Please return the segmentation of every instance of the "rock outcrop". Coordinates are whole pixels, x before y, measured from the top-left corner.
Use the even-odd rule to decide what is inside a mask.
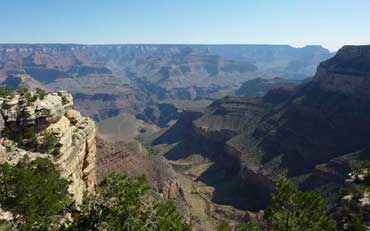
[[[0,139],[0,161],[8,161],[14,163],[23,156],[27,155],[31,157],[46,157],[52,160],[60,171],[62,176],[67,178],[70,182],[69,191],[77,204],[81,203],[84,192],[88,191],[92,192],[96,184],[96,169],[95,164],[96,160],[96,131],[95,124],[91,119],[81,116],[79,112],[73,110],[73,98],[69,93],[65,92],[52,93],[48,94],[44,92],[40,93],[35,91],[28,91],[20,94],[16,93],[14,95],[0,98],[1,107],[0,124],[0,131],[3,135]],[[41,144],[47,134],[55,140],[47,149],[43,148]],[[29,137],[35,140],[31,145],[28,141]],[[35,146],[35,142],[40,144]]]
[[[345,94],[365,99],[370,99],[370,45],[365,46],[346,46],[339,50],[335,58],[326,61],[321,63],[313,80],[313,82],[318,83],[318,84],[322,90],[334,92],[341,92]]]

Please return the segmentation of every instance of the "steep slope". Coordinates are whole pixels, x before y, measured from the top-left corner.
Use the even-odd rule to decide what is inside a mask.
[[[0,160],[15,163],[22,157],[26,155],[32,158],[37,157],[46,157],[52,160],[61,172],[62,176],[68,178],[70,183],[69,190],[77,204],[81,203],[84,192],[93,191],[96,183],[96,168],[95,164],[96,154],[96,140],[95,142],[96,131],[95,124],[91,119],[81,116],[80,113],[72,109],[73,105],[73,101],[72,97],[69,93],[63,92],[53,93],[42,95],[35,91],[28,91],[21,94],[17,94],[0,98],[1,111],[0,120],[0,134],[1,132],[0,144]]]
[[[227,163],[222,157],[220,164],[242,182],[246,194],[252,190],[258,193],[247,194],[252,200],[261,202],[255,208],[261,208],[265,204],[269,194],[273,189],[273,182],[280,176],[286,176],[292,179],[304,189],[317,190],[323,193],[329,200],[333,195],[335,189],[343,183],[350,165],[360,159],[370,159],[368,140],[370,133],[368,113],[370,113],[369,86],[370,46],[346,46],[341,49],[335,57],[322,63],[319,67],[313,80],[295,89],[273,89],[261,98],[247,98],[227,97],[212,104],[200,117],[193,119],[190,137],[196,137],[198,141],[202,140],[202,146],[214,147],[219,155],[232,159]],[[231,200],[230,204],[243,208],[247,206]],[[217,189],[214,194],[215,200],[217,196]],[[188,139],[190,135],[185,135],[184,139]],[[236,164],[231,164],[233,159]]]
[[[370,130],[366,125],[370,122],[367,116],[369,112],[369,99],[367,90],[369,86],[369,69],[365,69],[370,65],[369,46],[349,46],[341,49],[335,57],[321,64],[313,80],[301,88],[282,105],[279,105],[273,115],[263,118],[251,137],[254,140],[258,141],[258,147],[264,154],[261,164],[265,165],[278,157],[282,158],[280,166],[288,170],[287,175],[293,176],[312,171],[316,165],[326,163],[332,159],[347,154],[366,149],[368,143],[366,137],[370,134]]]
[[[100,178],[113,173],[125,175],[131,175],[135,176],[140,175],[145,175],[152,186],[160,193],[163,198],[170,199],[174,199],[178,197],[179,187],[176,182],[176,175],[171,166],[167,162],[167,161],[160,156],[149,155],[145,149],[140,143],[136,142],[127,143],[123,142],[112,143],[104,140],[101,138],[97,138],[97,161],[98,177]]]

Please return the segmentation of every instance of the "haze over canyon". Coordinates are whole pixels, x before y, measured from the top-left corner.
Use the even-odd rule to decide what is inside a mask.
[[[185,220],[196,230],[215,230],[222,221],[233,226],[260,217],[262,211],[271,204],[270,194],[276,192],[275,183],[283,176],[304,191],[316,191],[324,197],[330,209],[335,209],[341,190],[356,163],[370,158],[368,142],[369,106],[370,46],[345,46],[334,54],[320,46],[293,47],[286,45],[92,45],[66,44],[1,44],[0,49],[0,81],[3,88],[18,92],[3,96],[0,120],[1,140],[1,161],[16,162],[26,154],[35,158],[45,152],[70,182],[68,191],[77,204],[81,204],[84,191],[92,191],[109,174],[137,176],[145,175],[152,189],[165,200],[174,201]],[[33,140],[47,140],[55,136],[51,149],[45,150],[40,143],[35,148]],[[24,135],[16,136],[11,135],[19,132]]]

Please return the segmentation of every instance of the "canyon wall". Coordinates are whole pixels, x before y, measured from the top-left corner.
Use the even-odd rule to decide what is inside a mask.
[[[339,50],[335,58],[322,62],[319,66],[313,82],[318,83],[321,89],[332,92],[339,92],[360,98],[366,99],[370,99],[370,68],[369,64],[370,60],[370,45],[365,46],[346,46]]]
[[[192,131],[183,139],[193,139],[202,140],[201,146],[213,148],[213,156],[205,155],[224,165],[225,170],[229,173],[238,173],[233,176],[240,180],[240,185],[245,185],[246,192],[255,191],[251,196],[253,201],[262,201],[261,205],[265,204],[269,193],[273,190],[275,181],[281,176],[289,178],[303,189],[308,190],[317,190],[324,195],[333,195],[344,183],[350,165],[361,159],[370,159],[368,138],[370,134],[369,124],[370,102],[370,46],[345,46],[333,58],[321,63],[313,80],[306,82],[295,88],[284,88],[272,89],[264,97],[227,97],[216,101],[203,111],[202,115],[194,119],[188,129]],[[236,160],[237,164],[229,165],[230,160]]]

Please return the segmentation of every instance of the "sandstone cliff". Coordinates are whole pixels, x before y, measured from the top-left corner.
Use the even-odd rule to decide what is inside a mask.
[[[81,203],[84,192],[93,190],[96,183],[95,169],[96,141],[95,142],[96,131],[95,124],[91,119],[81,116],[79,112],[73,110],[73,98],[68,92],[49,93],[34,91],[25,91],[0,98],[1,111],[0,120],[0,161],[16,162],[22,156],[27,155],[32,158],[37,156],[50,158],[56,164],[62,175],[70,181],[69,191],[77,204]]]

